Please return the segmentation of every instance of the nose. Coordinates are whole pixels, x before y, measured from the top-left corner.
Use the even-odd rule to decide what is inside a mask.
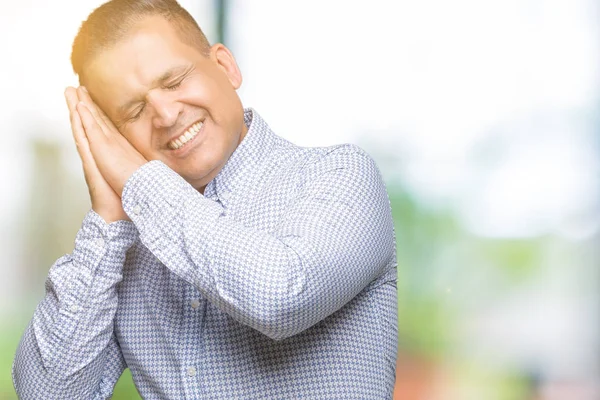
[[[153,125],[157,128],[166,128],[174,126],[183,110],[182,104],[170,96],[170,93],[164,92],[152,92],[148,94],[147,103],[151,105],[155,112],[153,116]]]

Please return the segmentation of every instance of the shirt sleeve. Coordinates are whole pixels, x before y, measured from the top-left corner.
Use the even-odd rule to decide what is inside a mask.
[[[46,292],[45,298],[38,305],[20,343],[13,363],[12,376],[15,389],[20,399],[61,398],[105,399],[111,396],[114,385],[126,366],[114,333],[114,317],[117,307],[117,285],[122,279],[122,272],[127,250],[137,238],[137,231],[130,221],[119,221],[108,224],[92,209],[86,216],[76,238],[74,252],[62,257],[51,267],[45,284]]]
[[[283,215],[275,232],[271,233],[247,227],[227,216],[219,203],[203,196],[177,174],[160,161],[151,161],[136,171],[126,184],[123,193],[123,208],[138,228],[140,239],[164,265],[197,288],[208,300],[240,322],[256,329],[274,339],[279,340],[299,333],[338,310],[374,280],[385,272],[395,260],[395,242],[389,199],[379,172],[373,160],[357,146],[343,146],[304,166],[302,187]]]

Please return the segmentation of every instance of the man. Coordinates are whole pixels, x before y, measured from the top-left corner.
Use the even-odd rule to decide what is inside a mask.
[[[363,150],[350,144],[315,149],[299,147],[274,134],[254,109],[244,109],[236,92],[243,79],[233,56],[223,44],[209,45],[193,18],[173,0],[112,0],[94,11],[82,26],[73,46],[72,62],[82,87],[66,89],[73,133],[90,192],[92,209],[85,217],[72,253],[59,259],[49,271],[45,295],[22,339],[12,367],[16,391],[22,399],[108,399],[124,368],[129,368],[139,393],[147,399],[377,399],[392,398],[397,340],[395,245],[389,199],[375,163]],[[295,122],[312,129],[308,107]]]

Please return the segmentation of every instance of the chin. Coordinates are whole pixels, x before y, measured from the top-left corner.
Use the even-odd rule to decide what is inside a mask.
[[[213,179],[212,175],[213,169],[207,169],[209,168],[201,170],[197,169],[190,171],[191,170],[183,171],[176,171],[187,181],[196,187],[201,181],[203,186],[207,184],[211,180]]]

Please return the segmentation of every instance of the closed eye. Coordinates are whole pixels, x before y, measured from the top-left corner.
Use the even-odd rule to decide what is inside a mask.
[[[145,108],[145,103],[138,108],[138,109],[136,113],[129,118],[128,117],[128,121],[134,121],[138,119],[141,115]]]
[[[163,88],[167,90],[174,90],[180,87],[181,85],[195,68],[196,67],[192,64],[181,74],[175,77],[175,79],[170,79],[173,77],[168,74],[161,80],[164,82],[173,82],[169,84],[163,83]]]
[[[171,85],[168,85],[164,86],[165,89],[170,90],[174,90],[180,87],[182,82],[181,80]]]

